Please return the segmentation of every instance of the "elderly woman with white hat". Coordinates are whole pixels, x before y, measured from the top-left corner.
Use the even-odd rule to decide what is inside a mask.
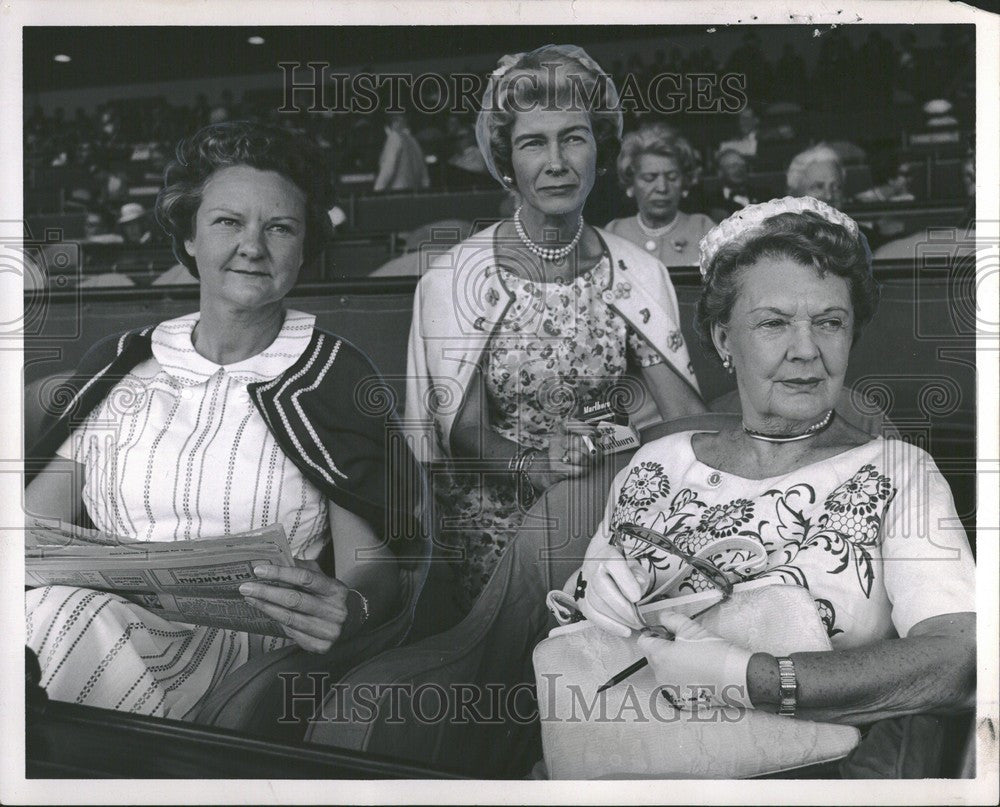
[[[949,714],[975,705],[975,566],[968,539],[960,527],[949,486],[929,455],[915,445],[862,433],[833,411],[853,348],[879,301],[867,243],[853,220],[813,197],[786,198],[744,208],[711,231],[701,243],[702,292],[696,317],[701,341],[736,378],[743,414],[719,430],[678,432],[641,447],[613,484],[604,522],[588,547],[582,610],[596,624],[623,637],[644,628],[634,607],[656,583],[660,553],[647,553],[637,544],[608,541],[619,524],[629,522],[661,532],[685,551],[702,557],[729,536],[755,541],[767,562],[751,574],[807,588],[824,624],[833,652],[804,652],[778,658],[717,637],[687,617],[671,614],[661,619],[676,641],[646,635],[638,641],[660,683],[697,686],[699,697],[738,692],[740,706],[804,718],[863,726],[885,718],[922,713]],[[690,568],[674,593],[697,590],[699,573]]]
[[[425,461],[443,461],[447,473],[437,475],[440,521],[435,530],[439,542],[455,546],[460,560],[459,607],[467,611],[485,584],[508,541],[518,529],[534,496],[559,480],[583,476],[599,458],[591,429],[575,418],[580,406],[605,398],[631,369],[645,384],[647,405],[666,418],[704,410],[681,331],[676,295],[664,266],[644,249],[584,221],[582,212],[597,175],[613,168],[621,139],[622,117],[613,81],[579,47],[547,45],[531,52],[504,57],[490,79],[477,122],[477,139],[490,174],[521,200],[512,216],[460,243],[429,266],[417,289],[409,345],[406,420],[414,430],[415,448]]]

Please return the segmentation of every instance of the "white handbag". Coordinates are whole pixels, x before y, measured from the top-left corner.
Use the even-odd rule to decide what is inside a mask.
[[[840,759],[858,744],[861,735],[855,727],[785,717],[757,710],[701,705],[689,712],[676,709],[665,698],[649,666],[597,696],[596,688],[641,657],[634,637],[622,638],[603,631],[585,620],[554,628],[533,652],[545,764],[552,779],[643,778],[745,778]],[[805,651],[830,651],[831,645],[808,590],[767,578],[735,585],[731,598],[697,618],[699,623],[717,635],[752,650],[779,656]],[[652,612],[669,607],[689,614],[705,608],[705,594],[639,606],[646,620],[652,625]],[[554,597],[565,607],[573,600],[556,591],[548,598],[552,607]]]

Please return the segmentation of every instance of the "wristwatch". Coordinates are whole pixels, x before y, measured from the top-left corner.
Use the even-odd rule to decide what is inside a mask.
[[[793,717],[795,714],[797,702],[797,680],[793,661],[788,657],[778,657],[777,662],[779,670],[780,703],[778,713],[779,715]]]
[[[364,626],[368,621],[370,613],[368,600],[361,592],[355,589],[348,589],[348,595],[354,595],[359,602],[359,608],[353,613],[357,613],[358,626]]]

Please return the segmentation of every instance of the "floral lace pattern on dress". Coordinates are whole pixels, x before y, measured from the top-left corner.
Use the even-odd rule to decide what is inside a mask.
[[[493,420],[491,426],[498,434],[523,446],[545,450],[557,424],[572,416],[581,402],[593,402],[622,376],[630,363],[646,368],[665,360],[611,307],[615,299],[630,293],[625,281],[608,290],[611,264],[605,256],[596,267],[569,282],[536,282],[499,269],[503,281],[514,298],[485,351],[484,380]],[[462,593],[460,607],[467,611],[484,586],[509,541],[525,518],[505,473],[487,477],[470,474],[452,473],[441,479],[435,490],[440,508],[456,521],[455,529],[446,530],[446,541],[464,553],[461,563]]]
[[[815,588],[824,592],[834,587],[848,596],[870,598],[876,574],[873,550],[877,550],[883,519],[897,492],[890,478],[868,462],[825,496],[812,484],[801,482],[773,488],[751,498],[737,497],[713,503],[705,500],[704,494],[689,487],[676,488],[661,463],[645,461],[632,466],[621,485],[611,517],[611,528],[628,521],[659,531],[683,549],[693,553],[719,539],[738,535],[761,542],[768,554],[767,569],[757,576],[775,576],[813,591],[819,612],[830,637],[844,632],[837,624],[837,611],[834,598],[816,596]],[[690,572],[679,586],[680,593],[704,589],[704,583],[697,572]],[[655,552],[634,555],[651,566],[659,563]],[[834,585],[829,576],[841,576]]]

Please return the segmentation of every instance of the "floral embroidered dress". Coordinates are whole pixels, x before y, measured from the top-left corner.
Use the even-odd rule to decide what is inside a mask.
[[[755,576],[774,577],[809,589],[835,649],[862,646],[885,638],[902,637],[917,623],[937,615],[975,610],[974,563],[968,540],[957,515],[949,487],[929,455],[906,442],[880,439],[776,477],[755,480],[720,471],[699,461],[692,447],[693,431],[671,435],[643,446],[615,479],[604,519],[594,542],[609,540],[612,527],[627,521],[662,532],[683,548],[696,552],[710,542],[736,535],[760,542],[767,552],[767,566]],[[695,573],[689,575],[687,591],[699,588]]]
[[[484,367],[491,428],[505,438],[545,452],[555,425],[574,415],[578,403],[596,399],[624,373],[630,364],[646,367],[662,362],[662,357],[629,327],[628,323],[607,304],[629,292],[624,282],[605,291],[611,269],[607,256],[592,269],[567,283],[529,281],[500,268],[501,277],[515,298],[486,348]],[[444,541],[461,550],[459,606],[466,613],[486,583],[503,551],[525,517],[517,501],[515,487],[504,472],[480,481],[479,475],[454,473],[435,486],[438,503],[452,519],[453,529],[444,529]],[[679,330],[671,336],[669,347],[678,351],[684,344]]]

